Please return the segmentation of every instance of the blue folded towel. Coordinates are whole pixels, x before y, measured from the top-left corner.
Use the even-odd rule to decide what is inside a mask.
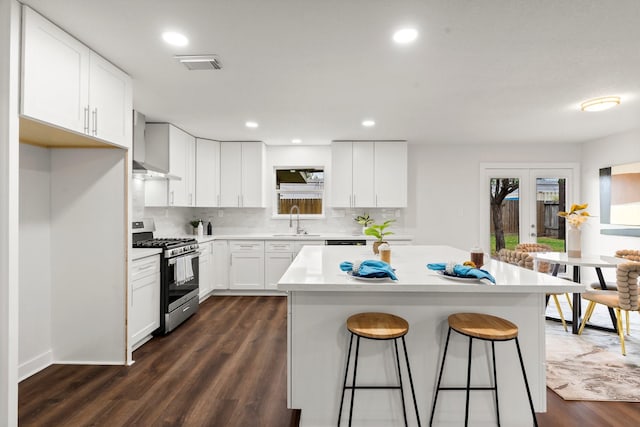
[[[397,276],[395,275],[394,271],[388,263],[378,260],[366,260],[361,262],[358,271],[353,271],[353,263],[346,261],[341,263],[339,268],[343,271],[352,271],[352,274],[360,277],[371,278],[381,278],[388,277],[393,280],[397,280]]]
[[[454,275],[459,277],[470,278],[487,279],[493,283],[495,283],[495,279],[490,273],[485,270],[480,269],[462,265],[457,264],[454,266],[453,273]],[[446,269],[446,263],[432,263],[426,265],[430,270],[443,271]]]

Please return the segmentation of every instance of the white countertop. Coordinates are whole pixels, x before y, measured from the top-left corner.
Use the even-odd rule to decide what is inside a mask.
[[[132,261],[155,255],[160,254],[162,250],[159,248],[132,248]]]
[[[164,237],[175,237],[196,238],[200,244],[215,240],[278,240],[313,241],[336,240],[360,240],[373,241],[378,240],[374,237],[361,234],[356,235],[341,233],[321,233],[299,234],[300,235],[285,233],[260,233],[238,234],[223,234],[205,235],[201,237],[186,234],[173,236],[165,236],[161,233],[155,233],[159,236]],[[413,236],[409,235],[394,234],[389,236],[385,239],[391,243],[394,241],[408,241],[413,240]]]
[[[485,259],[486,264],[482,267],[496,278],[496,285],[487,285],[476,280],[462,281],[445,278],[435,271],[427,269],[426,264],[455,261],[461,263],[469,259],[469,252],[446,246],[398,246],[392,247],[391,266],[396,269],[397,281],[362,281],[349,276],[339,268],[340,262],[370,259],[377,259],[370,247],[344,246],[305,246],[279,281],[278,290],[319,292],[323,291],[416,292],[477,292],[520,293],[581,292],[585,289],[583,285],[495,260]]]

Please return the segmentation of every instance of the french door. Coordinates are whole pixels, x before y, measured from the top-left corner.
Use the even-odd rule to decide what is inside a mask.
[[[578,164],[536,164],[518,163],[516,164],[481,164],[480,213],[480,242],[492,256],[502,248],[512,249],[519,243],[543,243],[552,247],[554,251],[565,251],[565,225],[557,215],[558,211],[567,211],[566,206],[577,202],[579,168]]]

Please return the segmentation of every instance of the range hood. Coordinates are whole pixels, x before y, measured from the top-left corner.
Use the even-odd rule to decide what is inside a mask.
[[[149,178],[159,178],[172,179],[169,175],[169,171],[157,166],[149,164],[145,162],[146,150],[145,132],[146,120],[145,116],[141,113],[137,111],[133,111],[133,157],[132,170],[133,174]]]

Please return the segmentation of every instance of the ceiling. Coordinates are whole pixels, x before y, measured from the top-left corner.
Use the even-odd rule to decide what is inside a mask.
[[[303,144],[326,144],[335,139],[405,139],[412,143],[549,143],[582,142],[640,127],[640,0],[396,0],[25,0],[31,6],[131,75],[134,83],[134,108],[145,114],[149,120],[170,122],[196,136],[221,140],[261,140],[272,145],[290,144],[293,138],[301,139]],[[174,55],[218,54],[224,69],[216,71],[190,71],[173,59]],[[578,107],[584,99],[613,94],[622,97],[622,105],[602,113],[584,113]],[[390,39],[394,30],[411,25],[420,32],[412,45],[398,46]],[[162,31],[177,30],[190,37],[190,45],[180,48],[168,46],[161,39]],[[375,127],[365,128],[360,123],[369,117],[376,121]],[[256,130],[244,127],[248,119],[260,123]]]

